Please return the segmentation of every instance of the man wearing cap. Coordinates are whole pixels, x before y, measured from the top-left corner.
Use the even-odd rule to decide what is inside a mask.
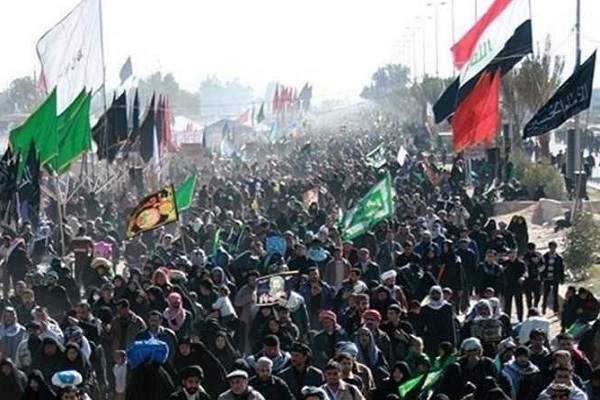
[[[262,395],[248,384],[248,373],[242,370],[235,370],[227,375],[227,379],[230,386],[230,389],[219,395],[218,400],[237,400],[241,399],[248,400],[266,400]]]
[[[266,400],[291,400],[294,398],[286,382],[279,377],[272,374],[273,362],[268,358],[262,357],[257,360],[255,368],[256,376],[249,380],[249,385],[262,394]]]
[[[279,373],[279,377],[283,379],[288,385],[292,393],[296,399],[300,399],[303,386],[321,386],[324,382],[322,371],[310,365],[311,355],[311,349],[303,343],[296,342],[292,345],[291,352],[291,365]]]
[[[170,395],[170,400],[211,400],[210,397],[202,386],[201,383],[204,378],[204,373],[201,367],[196,365],[192,365],[185,368],[179,373],[182,381],[182,387]]]
[[[36,321],[31,321],[26,325],[27,335],[17,347],[16,352],[15,363],[16,367],[23,371],[28,372],[33,359],[40,351],[42,344],[42,338],[40,337],[42,332],[42,327],[40,323]]]
[[[59,284],[59,277],[57,271],[52,270],[47,273],[47,284],[45,290],[45,294],[43,297],[45,300],[45,304],[51,316],[59,321],[67,310],[71,310],[71,303],[69,299],[65,288]]]

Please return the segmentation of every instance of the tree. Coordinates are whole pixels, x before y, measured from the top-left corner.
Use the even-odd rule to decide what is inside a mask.
[[[579,211],[574,218],[573,225],[570,231],[567,235],[566,246],[566,250],[564,254],[564,259],[566,267],[579,275],[593,265],[595,261],[595,255],[600,249],[600,230],[591,213]]]
[[[510,119],[514,127],[513,134],[513,143],[518,146],[522,141],[521,137],[523,125],[527,119],[534,115],[549,99],[560,85],[562,73],[564,68],[564,57],[552,54],[552,44],[549,35],[545,41],[544,48],[541,52],[539,44],[536,52],[523,60],[520,66],[513,70],[503,79],[502,88],[502,102],[503,110]],[[543,157],[550,158],[549,141],[549,134],[538,137]]]
[[[166,96],[170,100],[173,111],[179,115],[183,115],[190,118],[197,118],[200,114],[200,98],[198,93],[194,93],[181,89],[173,74],[169,73],[163,76],[162,72],[156,72],[144,79],[140,80],[138,87],[141,99],[149,99],[153,92],[159,94]],[[141,100],[143,105],[144,100]]]
[[[29,76],[14,79],[9,85],[6,91],[6,99],[7,111],[15,113],[26,114],[31,112],[42,102],[44,95],[38,88],[35,81]]]
[[[201,100],[202,115],[214,117],[221,116],[232,116],[242,113],[254,99],[254,93],[253,88],[242,84],[238,79],[225,82],[220,81],[216,76],[210,76],[201,83],[199,92]]]
[[[422,81],[414,84],[411,88],[411,93],[420,108],[421,116],[421,122],[426,125],[427,122],[427,110],[429,106],[433,106],[443,92],[452,82],[452,78],[442,78],[425,75]]]
[[[410,85],[410,69],[402,64],[387,64],[376,71],[372,76],[370,84],[364,87],[360,96],[364,99],[372,101],[379,105],[386,114],[396,114],[402,110],[402,118],[413,117],[418,114],[418,108],[411,94]]]

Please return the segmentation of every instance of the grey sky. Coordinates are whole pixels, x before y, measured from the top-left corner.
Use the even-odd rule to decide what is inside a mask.
[[[427,3],[441,0],[278,0],[169,0],[103,0],[104,43],[108,83],[114,85],[117,81],[118,70],[128,55],[132,56],[136,75],[144,76],[158,69],[174,74],[183,87],[194,90],[208,74],[217,74],[222,80],[237,77],[256,88],[259,96],[268,82],[275,81],[298,86],[309,80],[315,84],[315,96],[320,99],[335,97],[355,97],[377,67],[388,62],[403,62],[410,66],[416,63],[418,75],[422,72],[422,30],[416,33],[416,59],[410,41],[410,27],[423,27],[423,20],[416,17],[431,16],[425,22],[426,49],[425,56],[428,74],[435,73],[435,51],[434,6],[427,7]],[[77,4],[79,0],[5,0],[0,7],[0,50],[3,62],[0,71],[0,86],[4,87],[13,79],[40,69],[34,47],[39,37]],[[534,40],[538,41],[551,34],[557,54],[565,54],[567,62],[566,71],[571,71],[574,61],[574,36],[575,0],[531,0],[534,31]],[[582,30],[583,58],[587,57],[600,42],[600,0],[582,0],[583,13]],[[452,74],[449,46],[452,42],[450,0],[446,0],[438,9],[440,75]],[[474,23],[474,0],[454,0],[456,40]],[[492,0],[477,0],[480,15]],[[600,72],[596,77],[596,83],[600,85]]]

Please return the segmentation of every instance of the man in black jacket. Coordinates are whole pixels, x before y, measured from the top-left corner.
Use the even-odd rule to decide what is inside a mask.
[[[255,368],[256,376],[249,380],[249,385],[262,394],[265,400],[290,400],[294,399],[289,387],[284,380],[279,377],[272,375],[273,362],[268,357],[262,357],[258,359]]]
[[[296,399],[301,399],[302,397],[301,391],[304,386],[313,386],[317,387],[321,386],[324,382],[323,374],[320,370],[310,365],[311,350],[307,345],[296,342],[293,345],[291,349],[291,366],[280,372],[278,376],[286,382]]]
[[[552,300],[553,298],[552,309],[555,314],[559,312],[558,289],[560,284],[564,283],[564,265],[563,258],[556,252],[557,246],[556,242],[552,241],[548,244],[549,250],[543,256],[543,268],[541,272],[541,278],[543,285],[542,312],[545,314],[548,303],[549,294],[552,293]]]
[[[511,248],[508,253],[508,259],[503,264],[505,269],[506,287],[504,311],[509,317],[511,315],[513,296],[515,300],[517,315],[519,322],[523,322],[523,287],[526,277],[526,266],[522,261],[518,259],[518,253],[516,248]]]

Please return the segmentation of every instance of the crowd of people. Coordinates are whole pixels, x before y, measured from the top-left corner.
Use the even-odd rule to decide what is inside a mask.
[[[588,290],[569,287],[561,310],[558,287],[565,282],[565,267],[556,242],[535,244],[529,237],[526,219],[518,216],[508,221],[494,219],[482,186],[466,191],[464,161],[457,156],[449,166],[405,143],[412,156],[397,161],[398,140],[394,131],[377,136],[363,134],[325,135],[285,144],[285,154],[275,145],[257,155],[214,161],[209,169],[194,172],[201,176],[192,207],[181,214],[185,226],[169,225],[125,240],[126,218],[137,202],[130,193],[82,194],[65,206],[63,224],[57,225],[55,204],[50,204],[35,226],[27,221],[16,229],[4,226],[1,250],[3,292],[0,331],[0,391],[2,400],[38,399],[193,400],[330,400],[439,399],[461,400],[600,399],[600,349],[597,299]],[[340,228],[339,215],[350,209],[389,171],[395,192],[394,217],[373,225],[368,232],[349,241]],[[261,305],[257,294],[261,278],[294,271],[299,279],[275,304]],[[363,156],[380,143],[386,143],[388,163],[378,170],[366,164]],[[285,248],[274,252],[266,243],[275,235],[285,238]],[[561,322],[561,332],[552,334],[547,316],[552,312]],[[317,187],[319,198],[307,203],[302,195]],[[195,171],[188,165],[179,174]]]

